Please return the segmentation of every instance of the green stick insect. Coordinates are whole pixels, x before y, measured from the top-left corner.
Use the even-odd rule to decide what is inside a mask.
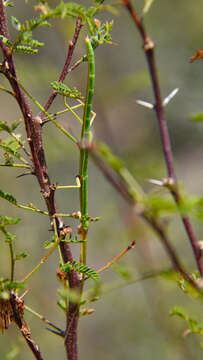
[[[81,219],[81,238],[84,242],[81,243],[80,258],[80,263],[86,266],[86,245],[88,226],[88,154],[88,146],[90,145],[91,137],[91,129],[92,101],[93,100],[95,77],[95,70],[94,53],[92,45],[90,40],[88,37],[84,40],[86,41],[88,64],[88,75],[86,91],[85,104],[83,115],[83,121],[81,133],[80,156],[80,169],[79,171],[81,184],[80,191],[80,197]],[[83,276],[81,287],[81,293],[83,288],[84,282],[84,278]]]

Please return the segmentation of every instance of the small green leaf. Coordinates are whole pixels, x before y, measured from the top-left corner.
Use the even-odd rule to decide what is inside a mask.
[[[78,263],[75,261],[71,262],[67,262],[66,264],[60,266],[61,270],[66,273],[73,270],[79,272],[77,273],[81,273],[94,280],[100,280],[100,278],[99,274],[97,274],[95,270],[92,269],[85,265],[82,265]]]
[[[29,255],[25,253],[21,253],[21,254],[16,255],[15,260],[21,260],[27,257]]]
[[[197,334],[203,335],[203,328],[202,324],[201,324],[195,319],[188,316],[183,308],[179,307],[173,307],[175,308],[171,311],[170,315],[173,316],[175,315],[179,317],[185,321],[186,321],[187,324],[189,328],[190,332],[195,333],[199,333]]]
[[[44,244],[44,248],[47,249],[53,247],[57,240],[57,236],[55,235],[53,235],[51,239],[52,240],[47,240]]]
[[[22,53],[21,52],[25,54],[36,54],[38,53],[38,49],[34,49],[29,46],[22,45],[18,45],[14,47],[13,50],[14,51],[18,53]]]
[[[80,295],[79,291],[78,291],[74,289],[59,289],[61,288],[57,289],[57,293],[60,298],[65,301],[70,301],[74,303],[78,303],[80,299]]]
[[[66,312],[67,310],[66,302],[62,299],[58,300],[60,301],[57,301],[58,306],[64,311]]]
[[[14,241],[16,238],[16,236],[11,234],[11,233],[7,231],[3,231],[4,234],[6,239],[5,240],[6,243],[10,243]]]
[[[0,38],[5,45],[10,48],[12,48],[13,45],[11,41],[8,40],[5,36],[1,35],[0,34]]]
[[[124,265],[123,265],[116,263],[112,266],[112,269],[125,280],[131,280],[133,278],[132,271]]]
[[[3,192],[1,189],[0,191],[0,197],[15,205],[17,204],[17,200],[13,197],[14,196],[6,192]]]
[[[0,225],[4,226],[11,225],[15,225],[19,223],[20,219],[21,218],[13,218],[5,216],[0,216]]]
[[[199,113],[195,114],[191,116],[191,120],[195,122],[199,122],[203,121],[203,113]]]
[[[175,307],[171,310],[170,315],[171,316],[177,316],[181,318],[186,321],[188,320],[188,316],[186,314],[184,309],[180,307]]]
[[[52,88],[60,94],[64,96],[66,96],[70,98],[82,99],[82,95],[81,94],[76,88],[72,89],[71,89],[66,85],[60,82],[56,81],[55,81],[51,83]]]
[[[0,131],[5,131],[9,133],[10,133],[10,129],[8,125],[7,126],[7,122],[4,122],[0,121]]]
[[[12,16],[11,17],[11,23],[13,26],[17,31],[21,31],[22,26],[20,22],[16,17]]]
[[[9,282],[5,284],[5,289],[9,290],[13,290],[22,289],[26,286],[22,283],[20,282]]]
[[[97,4],[101,4],[105,1],[103,0],[95,0],[93,1]]]

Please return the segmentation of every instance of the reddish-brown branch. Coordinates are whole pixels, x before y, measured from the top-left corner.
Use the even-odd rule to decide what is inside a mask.
[[[61,82],[63,82],[68,72],[69,65],[70,65],[75,47],[79,36],[82,25],[82,19],[79,17],[78,16],[76,23],[75,32],[73,38],[74,39],[70,42],[68,51],[66,59],[64,66],[62,70],[58,81]],[[52,93],[44,106],[44,109],[47,111],[50,107],[52,104],[54,100],[57,95],[57,93],[56,91],[52,91],[54,92]],[[42,116],[42,112],[38,115],[41,117]]]
[[[43,195],[49,214],[51,220],[56,213],[58,213],[58,208],[54,196],[54,192],[52,188],[48,172],[45,156],[42,135],[42,125],[39,116],[34,116],[30,106],[24,93],[18,83],[17,76],[12,53],[10,49],[8,48],[0,40],[0,46],[2,50],[4,58],[4,62],[1,65],[0,71],[6,76],[14,92],[16,100],[23,115],[28,141],[31,151],[34,169],[34,173],[39,183],[42,195]],[[67,329],[70,329],[70,334],[67,335],[67,341],[65,342],[67,354],[69,360],[77,360],[77,354],[77,333],[78,311],[72,308],[72,303],[70,303],[67,315]],[[3,35],[9,38],[6,16],[5,15],[5,9],[2,0],[0,0],[0,35]],[[81,19],[78,18],[76,28],[77,30],[74,37],[74,45],[69,48],[70,52],[62,73],[61,78],[65,77],[68,65],[68,61],[71,61],[72,56],[81,26]],[[61,242],[60,245],[63,261],[65,262],[73,260],[69,244]],[[80,281],[76,272],[73,271],[69,273],[69,283],[71,288],[78,288],[80,284]],[[59,235],[64,226],[62,219],[55,217]],[[70,325],[70,319],[74,318],[74,322],[72,319]],[[30,342],[27,338],[26,342]],[[73,335],[70,335],[72,330]],[[30,348],[33,346],[30,343]]]
[[[144,48],[147,61],[151,78],[152,84],[155,100],[155,109],[159,126],[162,144],[163,151],[165,159],[168,175],[169,179],[170,177],[174,183],[174,187],[171,188],[171,192],[177,204],[181,204],[181,197],[179,193],[177,185],[177,181],[175,172],[171,144],[167,124],[164,112],[159,83],[156,67],[154,53],[154,44],[148,36],[145,29],[143,23],[137,14],[132,5],[130,0],[123,0],[122,4],[128,11],[130,15],[134,21],[140,33],[144,43]],[[189,239],[191,244],[200,274],[203,276],[203,259],[199,245],[191,224],[189,217],[182,217],[182,220]]]
[[[15,294],[11,294],[10,297],[11,295],[10,301],[12,308],[14,320],[16,324],[20,330],[22,335],[26,341],[35,358],[38,360],[43,360],[43,358],[40,351],[38,347],[32,339],[31,336],[30,332],[26,323],[24,319],[19,313],[17,309],[16,297]]]

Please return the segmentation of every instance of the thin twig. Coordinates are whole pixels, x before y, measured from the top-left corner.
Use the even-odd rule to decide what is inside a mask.
[[[22,335],[26,341],[35,358],[38,360],[43,360],[43,358],[40,351],[38,346],[35,343],[31,337],[30,331],[23,317],[19,313],[17,307],[16,298],[15,294],[11,294],[10,302],[12,307],[14,320],[16,324],[20,330]]]
[[[170,190],[171,193],[175,200],[177,204],[181,204],[181,196],[178,189],[172,153],[171,143],[164,111],[157,71],[156,66],[154,54],[154,44],[147,34],[144,26],[142,21],[137,14],[132,5],[130,0],[123,0],[122,4],[128,11],[130,15],[134,21],[140,33],[144,43],[143,46],[145,53],[148,65],[152,83],[155,100],[155,104],[154,109],[156,113],[159,126],[162,143],[163,153],[164,153],[165,161],[169,178],[174,182],[174,186]],[[189,217],[181,216],[187,234],[191,244],[198,268],[201,276],[203,277],[203,259],[201,251],[199,245],[198,241],[194,232]]]
[[[127,248],[122,251],[115,257],[105,265],[101,268],[96,271],[98,273],[100,273],[106,270],[110,267],[116,262],[130,250],[135,248],[135,241],[133,241]]]
[[[61,73],[58,81],[62,83],[65,79],[66,75],[67,75],[69,66],[72,59],[73,53],[79,36],[82,25],[82,19],[79,17],[78,17],[76,22],[75,33],[74,32],[73,40],[70,42],[68,51],[65,63]],[[47,111],[50,107],[52,104],[54,100],[57,95],[57,93],[56,91],[52,91],[54,92],[52,93],[44,106],[44,109]],[[42,112],[40,112],[39,116],[42,117]]]

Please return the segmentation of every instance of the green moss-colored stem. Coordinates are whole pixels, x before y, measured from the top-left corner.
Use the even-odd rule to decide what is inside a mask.
[[[88,60],[88,76],[86,92],[84,112],[83,115],[83,121],[81,133],[80,152],[80,167],[79,171],[81,184],[80,191],[80,198],[81,220],[81,240],[84,240],[81,244],[80,259],[80,264],[86,265],[86,260],[87,246],[86,239],[87,241],[88,223],[88,218],[87,220],[88,212],[88,155],[88,148],[90,144],[91,134],[90,128],[91,126],[91,119],[92,103],[94,91],[95,70],[94,57],[94,52],[92,47],[91,42],[87,36],[86,41]],[[84,281],[84,276],[81,283],[81,294],[83,289]]]
[[[10,281],[12,282],[14,279],[14,271],[15,261],[14,250],[12,242],[9,242],[10,259]]]

